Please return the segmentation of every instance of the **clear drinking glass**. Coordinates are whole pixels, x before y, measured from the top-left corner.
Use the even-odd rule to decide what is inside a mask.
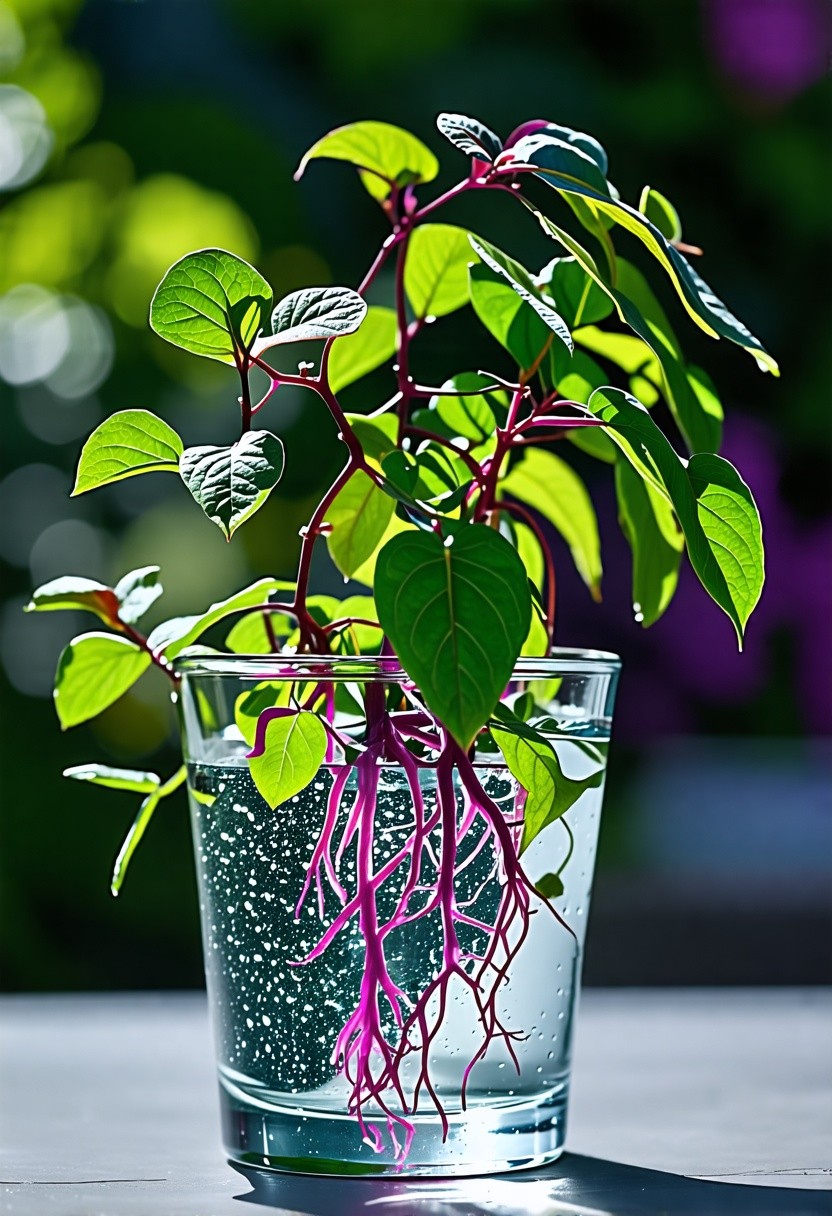
[[[338,725],[370,682],[391,688],[407,677],[389,659],[213,655],[180,661],[180,715],[188,778],[208,992],[216,1045],[224,1144],[232,1160],[274,1168],[339,1174],[477,1174],[541,1164],[558,1156],[564,1144],[572,1035],[603,791],[603,779],[619,663],[612,654],[563,649],[546,659],[519,660],[508,694],[527,694],[523,709],[547,735],[566,778],[597,777],[564,815],[542,830],[522,856],[525,871],[534,884],[556,873],[564,890],[551,898],[562,922],[540,901],[497,998],[500,1021],[514,1037],[494,1040],[468,1076],[465,1110],[459,1098],[464,1071],[481,1042],[482,1030],[468,993],[451,990],[440,1034],[431,1046],[430,1075],[448,1119],[446,1136],[438,1113],[424,1095],[410,1119],[416,1131],[405,1162],[395,1156],[384,1118],[369,1111],[367,1122],[379,1128],[381,1151],[375,1151],[347,1109],[348,1087],[331,1057],[338,1034],[357,1001],[364,968],[364,943],[356,922],[334,939],[320,958],[297,966],[341,908],[328,891],[320,903],[314,887],[297,917],[296,907],[334,782],[344,783],[344,808],[350,807],[357,777],[341,755],[327,761],[307,788],[272,812],[256,790],[245,759],[249,748],[234,720],[238,699],[265,685],[315,681],[330,691]],[[385,942],[387,970],[401,990],[414,1000],[435,975],[443,947],[439,912],[396,930]],[[465,836],[470,860],[456,877],[455,897],[473,921],[491,923],[505,876],[478,823]],[[413,794],[401,766],[380,764],[372,865],[377,870],[413,829]],[[516,813],[517,787],[499,751],[473,756],[478,779],[508,822]],[[392,910],[401,888],[394,883],[376,888],[379,920]],[[339,880],[351,894],[357,864],[353,846],[340,859]],[[426,807],[436,798],[434,771],[426,767],[418,776]],[[463,946],[476,955],[478,930],[473,924]],[[404,1082],[415,1082],[415,1061],[403,1066]],[[464,792],[457,788],[458,823],[465,814]],[[435,828],[434,855],[439,856],[441,831]],[[396,1038],[392,1016],[384,1037]]]

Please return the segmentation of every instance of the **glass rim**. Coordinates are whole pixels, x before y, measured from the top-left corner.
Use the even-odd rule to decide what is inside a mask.
[[[218,654],[214,655],[183,655],[172,662],[177,675],[190,677],[223,676],[257,679],[296,679],[298,674],[335,682],[398,682],[409,677],[396,658],[380,656],[249,654]],[[612,652],[577,648],[556,647],[545,657],[518,658],[513,668],[512,679],[551,679],[563,675],[616,675],[621,667],[620,657]]]

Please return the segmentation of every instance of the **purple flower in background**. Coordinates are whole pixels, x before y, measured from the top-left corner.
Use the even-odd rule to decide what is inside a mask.
[[[715,58],[723,73],[745,91],[772,101],[786,101],[822,77],[828,68],[832,46],[832,22],[826,0],[706,0],[705,16],[708,38]]]

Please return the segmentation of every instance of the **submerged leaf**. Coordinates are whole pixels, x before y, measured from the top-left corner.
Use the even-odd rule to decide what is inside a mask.
[[[270,807],[275,808],[304,789],[314,778],[325,758],[327,746],[327,733],[319,718],[314,713],[303,711],[297,712],[279,709],[266,709],[261,713],[257,726],[255,742],[248,756],[251,775],[259,792]]]

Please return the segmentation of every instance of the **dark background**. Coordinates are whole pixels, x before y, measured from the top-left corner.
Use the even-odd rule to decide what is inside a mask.
[[[314,164],[299,186],[290,177],[305,147],[331,126],[370,116],[410,127],[442,157],[441,186],[465,173],[465,162],[432,128],[439,109],[473,113],[502,133],[533,116],[591,131],[608,147],[613,182],[631,200],[648,181],[678,204],[687,240],[704,247],[703,274],[782,363],[782,380],[762,375],[738,348],[708,340],[663,296],[691,359],[712,371],[728,414],[725,451],[750,481],[765,518],[769,580],[740,657],[728,622],[686,572],[667,616],[646,632],[631,619],[628,559],[606,466],[582,465],[599,512],[606,563],[604,605],[591,604],[559,541],[559,643],[615,649],[625,660],[586,964],[590,983],[815,983],[832,979],[830,892],[832,840],[829,769],[832,667],[829,248],[830,10],[823,0],[344,0],[288,4],[265,0],[0,0],[0,76],[43,108],[0,90],[0,393],[3,468],[0,472],[2,788],[2,985],[9,990],[185,986],[201,983],[197,909],[184,795],[160,809],[117,902],[107,894],[111,862],[135,810],[132,797],[61,780],[61,768],[90,759],[169,772],[178,764],[167,690],[153,672],[96,723],[60,735],[49,698],[56,656],[71,634],[95,625],[58,614],[22,615],[31,586],[66,572],[109,580],[142,563],[160,563],[167,592],[153,619],[199,610],[261,573],[292,574],[300,523],[341,458],[333,430],[310,396],[285,400],[269,422],[287,441],[288,473],[268,504],[228,547],[174,478],[138,478],[70,502],[68,495],[79,444],[106,414],[125,407],[155,410],[195,444],[234,434],[234,388],[225,369],[180,355],[148,333],[145,314],[153,288],[169,264],[189,249],[218,244],[256,262],[279,294],[305,284],[358,281],[387,223],[346,166]],[[466,365],[502,368],[501,354],[464,316],[434,328],[418,350],[417,376],[430,382],[459,369],[456,348],[467,344]],[[553,255],[532,221],[490,199],[448,213],[535,266]],[[348,406],[374,406],[387,386],[382,373],[349,391]],[[316,574],[321,589],[338,586],[323,563]]]

